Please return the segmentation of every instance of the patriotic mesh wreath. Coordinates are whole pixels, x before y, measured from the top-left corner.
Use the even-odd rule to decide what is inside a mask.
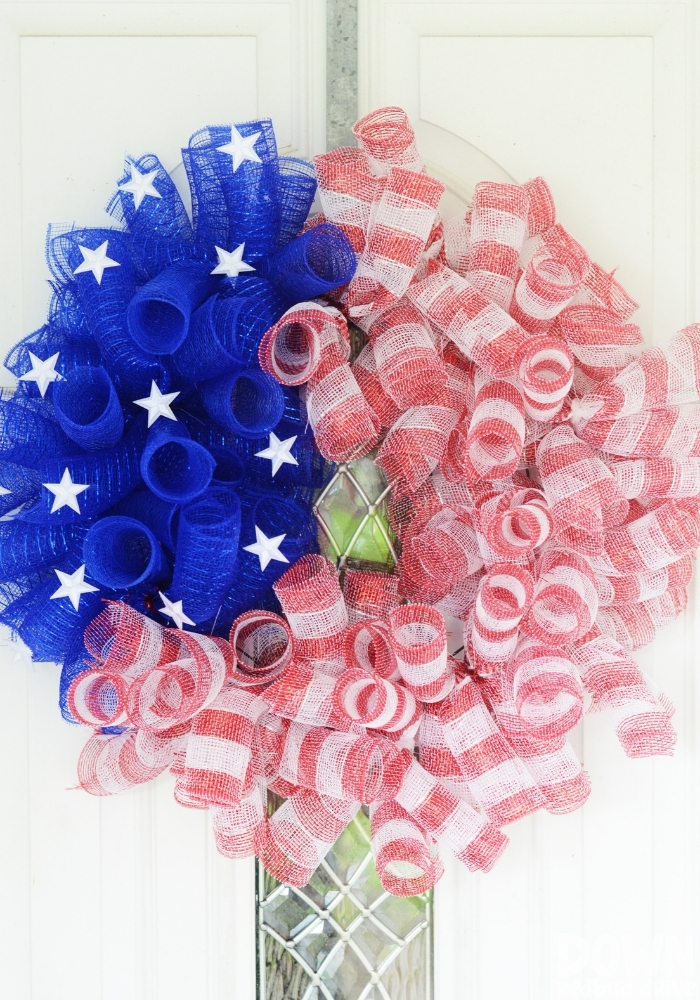
[[[65,718],[92,728],[78,763],[79,784],[92,795],[111,795],[171,770],[181,805],[211,810],[217,848],[230,858],[256,855],[280,881],[303,886],[360,805],[369,806],[374,859],[383,886],[399,896],[424,892],[441,876],[440,843],[473,870],[490,870],[508,843],[501,827],[541,808],[563,814],[585,803],[590,782],[566,737],[585,709],[608,709],[623,749],[631,757],[673,752],[672,708],[630,656],[683,610],[700,532],[700,325],[689,326],[662,347],[644,351],[631,297],[557,221],[552,193],[541,177],[521,185],[480,182],[465,217],[440,219],[441,184],[425,172],[410,123],[401,108],[383,108],[356,123],[357,144],[304,161],[278,155],[269,120],[200,130],[182,153],[192,195],[192,223],[169,175],[151,153],[130,162],[108,209],[121,228],[50,230],[47,251],[54,293],[47,324],[12,349],[7,361],[19,384],[0,399],[1,540],[2,620],[37,657],[61,663],[60,704]],[[333,563],[319,553],[314,516],[334,473],[369,455],[391,486],[385,567]],[[445,621],[457,619],[464,634],[464,659],[448,655]],[[269,816],[268,791],[284,800]],[[358,329],[365,340],[361,352],[350,351]],[[309,215],[317,186],[322,211]]]

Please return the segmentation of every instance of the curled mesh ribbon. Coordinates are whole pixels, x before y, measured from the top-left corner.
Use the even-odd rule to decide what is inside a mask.
[[[428,890],[443,874],[438,844],[475,871],[490,871],[508,842],[499,828],[536,810],[565,813],[585,803],[591,783],[566,738],[585,708],[607,711],[628,756],[670,754],[675,741],[670,705],[629,656],[683,612],[700,535],[700,325],[688,326],[664,345],[644,351],[631,296],[557,222],[553,192],[541,177],[522,184],[479,183],[469,208],[452,220],[441,217],[443,185],[426,173],[408,115],[392,106],[373,111],[354,126],[358,146],[331,151],[309,163],[279,154],[269,119],[199,129],[182,152],[192,200],[192,219],[157,156],[128,159],[108,210],[120,229],[52,228],[47,242],[53,292],[46,323],[21,341],[6,359],[18,387],[0,393],[0,620],[27,643],[35,658],[63,661],[58,697],[64,718],[91,731],[78,763],[79,784],[91,794],[110,795],[171,771],[179,804],[212,811],[215,845],[228,858],[259,856],[275,878],[303,886],[361,804],[369,807],[373,853],[381,884],[399,896]],[[375,461],[391,487],[387,514],[397,565],[388,573],[344,553],[337,567],[319,555],[313,509],[339,462]],[[309,217],[317,183],[322,212]]]

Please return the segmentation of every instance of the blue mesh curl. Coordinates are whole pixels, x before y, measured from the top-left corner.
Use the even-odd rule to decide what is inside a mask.
[[[164,500],[154,494],[148,489],[138,489],[122,500],[113,509],[113,513],[128,516],[136,519],[148,527],[157,539],[171,551],[175,551],[180,506],[172,501]]]
[[[130,334],[139,348],[148,354],[165,355],[174,353],[187,337],[191,315],[206,298],[213,293],[220,280],[217,276],[212,275],[210,266],[193,263],[176,263],[167,268],[138,290],[129,303],[127,310],[127,326]]]
[[[183,507],[180,513],[176,554],[171,596],[182,601],[188,615],[197,623],[205,621],[214,616],[237,573],[236,565],[241,525],[241,508],[239,498],[233,490],[221,487],[212,487],[199,499]]]
[[[0,581],[10,581],[31,572],[50,566],[60,565],[69,553],[79,554],[87,528],[81,525],[56,525],[34,524],[19,521],[0,523]]]
[[[277,249],[281,248],[299,233],[305,223],[315,197],[317,184],[313,165],[307,161],[291,157],[279,157],[280,178],[279,183],[279,191],[281,218]]]
[[[349,282],[355,272],[356,258],[349,240],[341,230],[329,223],[322,223],[290,241],[285,247],[266,261],[262,273],[272,282],[291,304],[315,298]]]
[[[172,179],[154,154],[147,153],[135,160],[126,158],[124,174],[118,182],[118,189],[108,203],[106,211],[121,224],[125,225],[134,234],[142,233],[171,240],[176,239],[193,240],[193,232],[185,207]],[[150,183],[160,197],[150,194],[143,195],[137,208],[137,196],[132,192],[120,189],[122,185],[130,184],[132,176],[132,166],[142,175],[156,171]]]
[[[123,412],[113,384],[107,372],[102,367],[77,367],[54,385],[53,399],[57,420],[68,437],[87,451],[97,451],[114,446],[121,438],[124,427]]]
[[[51,513],[55,495],[45,488],[41,489],[38,502],[31,507],[23,509],[20,515],[21,519],[37,522],[57,523],[91,519],[104,511],[135,489],[141,478],[139,463],[146,435],[145,425],[138,421],[113,449],[93,454],[84,454],[51,459],[45,458],[35,464],[41,483],[59,483],[67,467],[73,484],[87,484],[89,488],[78,495],[79,514],[66,505]]]
[[[211,418],[233,434],[246,438],[257,438],[276,427],[284,413],[284,395],[278,382],[269,375],[257,369],[250,369],[229,374],[203,382],[200,386],[200,394],[206,410]]]
[[[270,119],[239,123],[236,127],[242,137],[260,133],[252,149],[261,162],[245,159],[234,172],[233,157],[220,149],[231,143],[232,126],[215,126],[202,129],[192,136],[188,148],[183,151],[183,159],[188,175],[192,194],[193,216],[197,241],[215,245],[229,251],[245,242],[245,260],[251,264],[273,250],[279,237],[281,217],[279,168],[274,131]]]
[[[192,440],[183,424],[160,420],[150,430],[142,455],[140,466],[142,478],[150,490],[162,499],[179,503],[187,503],[201,495],[209,486],[215,466],[215,461],[207,450],[200,444]]]
[[[58,280],[75,280],[78,296],[85,313],[88,324],[99,346],[104,364],[114,381],[121,399],[133,399],[146,395],[154,379],[164,391],[167,380],[166,368],[157,359],[139,349],[129,334],[126,323],[126,309],[137,288],[129,252],[131,236],[119,230],[86,229],[70,231],[56,235],[49,232],[47,255],[50,268]],[[116,261],[119,266],[107,267],[102,274],[100,283],[91,271],[75,272],[84,262],[81,246],[95,251],[106,242],[108,259]]]
[[[83,555],[87,575],[99,583],[115,591],[129,589],[152,581],[163,590],[170,578],[170,573],[164,554],[158,541],[146,525],[133,517],[119,516],[107,516],[95,522],[88,530],[83,545]]]

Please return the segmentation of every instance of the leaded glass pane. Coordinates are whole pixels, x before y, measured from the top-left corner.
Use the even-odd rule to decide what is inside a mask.
[[[371,855],[367,812],[361,811],[343,833],[306,886],[298,890],[277,882],[257,861],[258,971],[258,1000],[432,1000],[432,893],[408,898],[394,897],[384,891],[378,879]]]

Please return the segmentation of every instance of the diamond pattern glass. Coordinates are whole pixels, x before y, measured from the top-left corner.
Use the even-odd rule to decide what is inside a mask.
[[[432,893],[408,898],[393,897],[382,889],[371,856],[368,815],[362,810],[343,832],[308,884],[297,890],[276,881],[257,861],[258,967],[258,1000],[432,1000]]]

